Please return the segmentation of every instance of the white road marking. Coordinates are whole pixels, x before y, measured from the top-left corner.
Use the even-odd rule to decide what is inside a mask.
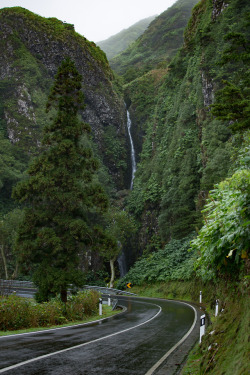
[[[188,332],[184,335],[182,339],[171,348],[158,362],[157,361],[153,367],[149,370],[147,372],[145,375],[152,375],[157,368],[166,360],[169,356],[181,343],[185,341],[186,338],[190,335],[194,328],[197,321],[197,314],[196,309],[192,306],[184,302],[180,302],[189,306],[194,310],[195,316],[194,321],[191,327]]]
[[[58,354],[64,353],[71,350],[77,349],[102,340],[124,333],[148,323],[154,319],[161,313],[162,309],[159,305],[154,304],[150,303],[156,306],[160,309],[159,310],[156,315],[155,315],[148,320],[135,326],[126,329],[106,336],[97,339],[81,344],[65,349],[52,353],[44,355],[25,361],[21,362],[17,364],[0,369],[0,373],[3,373],[16,368],[26,365],[39,360],[48,358]]]
[[[94,323],[98,323],[101,321],[113,318],[114,316],[119,315],[127,311],[127,308],[124,306],[119,305],[123,308],[123,310],[115,315],[111,316],[96,320],[91,321],[84,323],[75,324],[67,326],[57,327],[58,328],[43,329],[36,331],[27,332],[15,334],[6,335],[0,336],[0,341],[3,337],[4,339],[11,338],[18,336],[29,335],[34,335],[49,332],[58,330],[67,329],[71,328],[84,326],[86,325],[90,325]]]

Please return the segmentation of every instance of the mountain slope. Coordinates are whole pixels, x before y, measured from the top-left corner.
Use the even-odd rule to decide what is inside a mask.
[[[183,34],[191,13],[192,8],[197,2],[197,0],[180,0],[161,14],[152,21],[147,30],[134,43],[130,45],[128,49],[124,51],[119,55],[110,60],[110,64],[113,70],[119,74],[124,76],[127,82],[139,76],[153,68],[158,67],[166,67],[167,64],[181,46],[183,42]]]
[[[154,69],[125,85],[126,100],[130,108],[133,125],[133,133],[139,162],[133,189],[128,201],[128,207],[137,218],[141,226],[138,236],[141,251],[155,250],[174,238],[182,238],[199,227],[201,218],[200,212],[210,189],[230,173],[232,152],[241,146],[242,140],[241,135],[233,135],[230,121],[220,120],[211,115],[210,105],[214,102],[217,90],[223,87],[222,79],[238,84],[247,73],[247,64],[237,59],[224,65],[220,64],[223,51],[230,49],[231,42],[224,38],[231,32],[235,35],[242,34],[249,41],[249,3],[243,0],[232,0],[226,5],[219,1],[202,0],[194,8],[185,33],[184,45],[178,52],[166,69]],[[243,48],[239,45],[239,51]]]
[[[114,35],[107,39],[96,43],[106,54],[108,59],[111,59],[118,54],[124,50],[142,34],[146,30],[148,26],[153,20],[157,16],[152,16],[139,21],[130,27],[119,32],[118,34]]]
[[[114,89],[115,84],[112,72],[105,55],[95,44],[88,41],[74,31],[74,26],[52,18],[46,19],[20,7],[0,9],[0,44],[2,52],[0,58],[0,95],[1,99],[0,112],[0,141],[5,142],[5,147],[0,156],[6,171],[13,169],[11,176],[6,172],[2,181],[1,191],[2,207],[6,207],[5,199],[9,199],[12,185],[27,166],[28,160],[39,152],[42,129],[44,125],[49,119],[45,111],[45,106],[53,78],[62,60],[67,56],[74,60],[77,68],[82,77],[82,86],[85,98],[86,107],[82,114],[83,119],[91,125],[93,137],[96,144],[100,159],[104,162],[118,188],[124,188],[124,181],[126,170],[126,116],[122,98]],[[107,140],[111,133],[113,138],[113,145],[107,144]],[[116,147],[116,155],[112,151],[112,147]]]

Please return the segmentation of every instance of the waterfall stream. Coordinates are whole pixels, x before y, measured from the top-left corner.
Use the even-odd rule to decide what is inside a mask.
[[[129,111],[127,109],[127,125],[130,142],[131,148],[131,156],[132,170],[132,174],[130,187],[131,191],[133,187],[133,181],[135,176],[136,168],[135,153],[133,141],[131,133],[131,127],[132,123],[130,117]]]
[[[133,186],[134,176],[135,178],[136,166],[135,153],[133,141],[131,133],[131,127],[132,123],[130,117],[129,111],[127,109],[127,127],[129,136],[131,152],[131,157],[132,173],[130,187],[131,191],[133,187]],[[123,249],[120,255],[119,255],[117,260],[118,262],[120,274],[120,277],[124,277],[127,272],[127,268],[126,255],[127,255]]]

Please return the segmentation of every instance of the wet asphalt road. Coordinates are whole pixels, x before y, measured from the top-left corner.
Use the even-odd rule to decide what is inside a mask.
[[[145,375],[159,359],[163,357],[189,330],[194,322],[195,314],[193,309],[189,306],[179,302],[133,297],[118,297],[120,305],[126,306],[127,311],[108,319],[86,325],[71,327],[12,337],[0,337],[0,372],[9,375],[41,375],[45,374],[62,375],[119,375],[123,374],[130,375]]]

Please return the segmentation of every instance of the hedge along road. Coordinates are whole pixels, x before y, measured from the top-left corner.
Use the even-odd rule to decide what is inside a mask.
[[[11,336],[0,337],[0,373],[15,375],[33,375],[38,374],[69,375],[118,375],[122,374],[131,375],[152,375],[166,358],[192,331],[197,319],[196,312],[192,306],[181,302],[133,297],[122,297],[118,296],[118,304],[126,307],[126,311],[107,319],[87,324]]]

